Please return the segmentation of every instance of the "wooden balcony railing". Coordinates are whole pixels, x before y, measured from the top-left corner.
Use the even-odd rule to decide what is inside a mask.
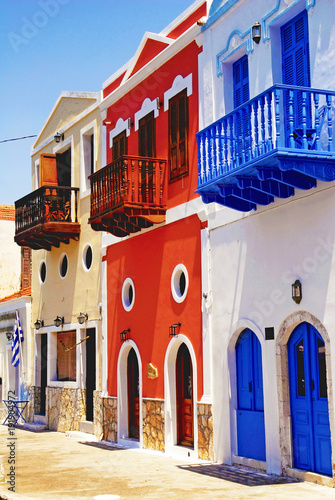
[[[15,240],[19,245],[28,246],[32,248],[45,248],[49,250],[52,246],[59,246],[59,242],[66,241],[70,238],[78,238],[80,231],[80,226],[78,223],[78,196],[79,188],[51,186],[44,186],[15,202]]]
[[[138,157],[126,155],[116,160],[90,176],[91,188],[91,209],[89,222],[95,230],[106,230],[121,236],[125,233],[134,232],[154,223],[165,221],[166,203],[165,177],[166,173],[166,160],[162,159]]]

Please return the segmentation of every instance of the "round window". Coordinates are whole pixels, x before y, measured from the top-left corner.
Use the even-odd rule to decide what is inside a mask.
[[[90,244],[87,244],[84,249],[83,252],[83,265],[85,270],[87,271],[91,268],[93,260],[93,252],[92,248]]]
[[[135,290],[133,281],[129,278],[128,278],[124,281],[122,289],[122,302],[123,306],[126,311],[130,311],[132,308],[134,304],[135,298]]]
[[[68,270],[68,259],[66,254],[63,254],[60,259],[59,270],[59,271],[61,278],[65,278]]]
[[[45,283],[46,279],[46,264],[44,260],[40,262],[39,275],[40,281],[43,285]]]
[[[178,264],[175,268],[172,274],[171,281],[171,289],[174,300],[179,303],[183,302],[185,299],[187,294],[189,282],[187,268],[182,264]]]

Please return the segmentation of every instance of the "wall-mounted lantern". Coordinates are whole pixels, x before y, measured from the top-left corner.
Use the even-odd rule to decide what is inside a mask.
[[[261,38],[261,26],[259,22],[256,22],[252,27],[252,38],[254,42],[258,44],[260,42]]]
[[[85,313],[81,313],[81,311],[78,317],[77,317],[79,324],[82,324],[88,320],[88,315]]]
[[[174,336],[178,335],[180,329],[181,323],[179,322],[174,324],[173,324],[169,326],[169,336]]]
[[[64,138],[64,134],[62,134],[58,132],[54,135],[55,142],[58,143],[62,140],[63,142]]]
[[[38,330],[42,327],[44,327],[44,321],[42,320],[37,319],[35,323],[34,324],[35,329]]]
[[[7,341],[11,341],[13,337],[13,336],[12,332],[6,332],[6,335]]]
[[[120,334],[120,337],[121,341],[125,341],[128,340],[128,334],[131,330],[129,329],[131,328],[123,330]]]
[[[54,324],[57,328],[58,327],[64,324],[64,317],[57,316],[54,320]]]
[[[299,305],[302,299],[302,286],[301,282],[297,279],[292,285],[292,299]]]

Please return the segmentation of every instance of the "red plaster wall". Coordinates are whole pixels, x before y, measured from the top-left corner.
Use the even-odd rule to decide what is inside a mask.
[[[120,332],[128,328],[132,329],[129,336],[137,345],[141,356],[142,366],[143,397],[154,398],[164,398],[164,361],[167,348],[170,341],[169,332],[169,325],[181,321],[180,332],[189,338],[193,346],[197,362],[198,400],[203,394],[202,359],[201,271],[200,223],[196,215],[190,217],[145,233],[108,247],[107,252],[108,364],[108,393],[113,396],[117,396],[117,361],[121,346]],[[171,278],[174,268],[181,263],[185,265],[189,276],[189,286],[187,295],[183,303],[176,303],[171,292]],[[135,289],[135,302],[131,311],[125,311],[122,304],[121,295],[123,282],[128,276],[133,280]],[[152,380],[147,377],[147,365],[150,361],[158,370],[159,378]]]
[[[124,78],[126,72],[123,73],[117,78],[113,81],[106,87],[103,90],[103,98],[104,98],[112,92],[117,88],[118,88],[121,83],[123,78]]]
[[[168,46],[168,44],[160,41],[154,40],[149,38],[146,42],[140,55],[130,76],[133,76],[137,72],[149,62],[157,55]]]
[[[192,42],[166,63],[159,68],[108,109],[106,121],[110,121],[111,125],[107,126],[107,163],[112,162],[112,150],[109,143],[109,131],[114,128],[119,118],[126,120],[130,118],[134,125],[134,114],[140,110],[145,97],[152,100],[158,97],[162,103],[156,122],[156,158],[162,158],[168,160],[169,155],[168,140],[168,122],[169,112],[164,110],[164,92],[171,88],[175,77],[179,74],[184,78],[192,72],[192,87],[193,91],[188,100],[189,109],[188,150],[189,174],[181,179],[167,184],[168,209],[198,197],[195,193],[197,186],[197,174],[198,176],[196,134],[199,129],[198,122],[198,56],[201,50],[196,43]],[[138,134],[133,125],[128,138],[128,155],[138,155]]]

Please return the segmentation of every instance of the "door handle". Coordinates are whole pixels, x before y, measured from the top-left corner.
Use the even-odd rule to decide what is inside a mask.
[[[311,380],[311,391],[314,391],[314,380]]]
[[[250,381],[248,385],[249,385],[249,391],[251,394],[252,390],[252,381]]]

